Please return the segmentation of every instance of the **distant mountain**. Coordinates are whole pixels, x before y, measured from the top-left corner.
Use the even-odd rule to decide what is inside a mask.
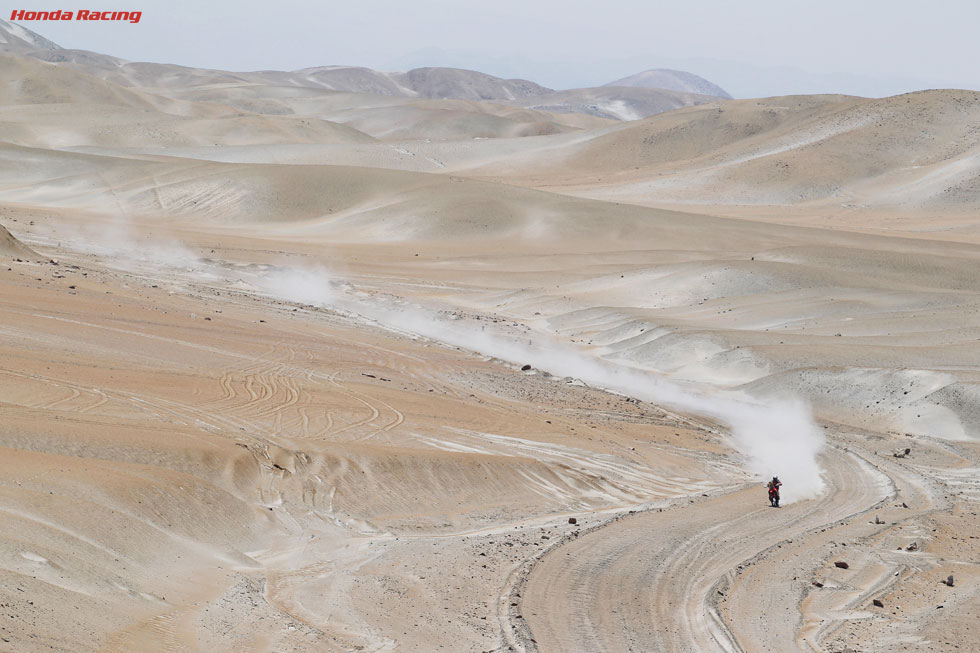
[[[167,64],[136,63],[95,52],[65,49],[33,32],[16,24],[0,20],[0,53],[28,56],[51,63],[66,64],[88,73],[124,86],[157,87],[197,85],[223,83],[273,82],[290,86],[311,87],[336,91],[434,99],[489,100],[513,100],[553,91],[531,81],[518,79],[504,79],[476,71],[453,68],[427,67],[401,72],[383,72],[356,66],[323,66],[294,71],[262,71],[250,73],[231,73],[223,71],[210,71]]]
[[[651,69],[604,84],[603,86],[617,86],[664,89],[668,90],[714,96],[726,99],[733,98],[724,89],[697,75],[688,72],[668,69]]]
[[[150,102],[164,110],[186,116],[195,111],[181,105],[160,104],[156,98],[207,103],[267,115],[334,115],[332,96],[340,92],[413,101],[452,100],[471,102],[486,102],[558,114],[578,114],[606,120],[634,120],[689,105],[702,104],[730,97],[722,89],[695,75],[679,71],[652,70],[597,88],[556,91],[525,79],[506,79],[473,70],[443,67],[422,67],[403,72],[386,72],[358,66],[321,66],[292,71],[231,72],[157,63],[132,62],[93,51],[65,49],[16,24],[0,21],[0,53],[55,64],[64,73],[52,87],[28,84],[9,102],[32,103],[66,101],[70,98],[102,99],[109,104]],[[508,112],[485,105],[458,105],[442,107],[413,105],[411,124],[429,125],[434,134],[456,133],[458,127],[434,129],[446,110],[490,114],[477,119],[479,136],[526,135],[562,131],[576,123],[541,115]],[[405,120],[404,111],[384,104],[363,108],[358,119],[342,117],[365,128],[373,135],[391,138],[397,133],[379,124],[394,111]],[[21,65],[11,61],[2,78],[26,73]],[[473,131],[473,116],[460,114],[464,132]],[[69,69],[84,73],[74,80]],[[58,84],[73,92],[57,93]],[[95,78],[110,85],[94,84]]]
[[[683,107],[718,101],[718,97],[654,88],[610,87],[576,89],[552,92],[542,95],[531,96],[511,103],[532,109],[557,113],[580,113],[608,119],[623,121],[636,120]]]
[[[404,72],[383,72],[361,67],[343,66],[331,66],[300,70],[288,75],[331,90],[394,96],[403,96],[433,99],[488,100],[511,100],[548,93],[553,91],[528,80],[514,79],[504,79],[476,71],[453,68],[419,68]]]
[[[475,71],[450,68],[418,68],[403,74],[408,86],[424,97],[438,99],[446,98],[476,100],[512,100],[552,92],[552,89],[546,88],[528,80],[514,79],[503,79]]]
[[[16,54],[22,54],[37,50],[58,50],[60,46],[27,29],[15,24],[0,19],[0,52],[4,52]]]

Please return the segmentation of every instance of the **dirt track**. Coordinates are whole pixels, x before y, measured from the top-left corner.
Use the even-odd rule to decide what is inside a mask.
[[[821,557],[798,547],[791,556],[794,564],[809,574],[785,578],[782,558],[760,555],[768,550],[791,546],[795,540],[865,512],[893,495],[893,482],[854,453],[833,448],[825,457],[829,493],[820,499],[772,509],[765,502],[764,491],[754,486],[719,496],[683,502],[675,507],[632,514],[553,549],[535,566],[527,581],[519,609],[536,644],[525,640],[529,651],[668,651],[723,650],[780,651],[793,649],[799,622],[797,607],[810,585],[810,575],[822,562]],[[741,573],[749,566],[764,583],[754,584]],[[727,594],[739,597],[727,602],[723,612],[718,609],[719,599]]]

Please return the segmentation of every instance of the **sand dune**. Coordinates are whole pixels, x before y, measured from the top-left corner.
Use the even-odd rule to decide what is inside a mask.
[[[933,210],[964,210],[975,201],[977,143],[973,128],[978,102],[976,93],[965,91],[927,91],[877,100],[834,97],[792,97],[728,102],[720,106],[696,107],[651,118],[563,153],[555,152],[507,173],[546,187],[546,174],[568,191],[604,198],[646,204],[692,203],[775,205],[809,203]],[[595,174],[602,174],[602,184],[594,183]]]
[[[36,258],[37,254],[18,240],[4,227],[0,224],[0,253],[5,257],[27,257]]]
[[[28,59],[0,53],[0,101],[3,105],[85,103],[122,106],[135,109],[149,109],[152,105],[146,99],[132,91],[84,74]]]
[[[128,62],[96,53],[67,50],[0,22],[0,215],[17,237],[0,226],[0,597],[7,610],[0,639],[11,650],[609,651],[636,650],[882,650],[968,647],[979,603],[976,502],[980,499],[980,371],[977,95],[966,91],[931,91],[875,100],[839,95],[736,100],[651,88],[613,86],[554,92],[527,82],[450,69],[386,73],[348,66],[242,73]],[[778,472],[785,480],[785,507],[769,509],[760,480]],[[664,76],[655,70],[626,81],[652,85]]]
[[[3,123],[0,127],[0,139],[9,143],[31,147],[52,148],[143,148],[150,146],[166,149],[177,147],[216,147],[271,144],[342,143],[367,143],[376,140],[350,127],[329,121],[287,116],[231,115],[216,118],[204,117],[199,118],[178,116],[151,110],[135,112],[117,107],[94,104],[86,105],[72,103],[7,109],[2,112]]]

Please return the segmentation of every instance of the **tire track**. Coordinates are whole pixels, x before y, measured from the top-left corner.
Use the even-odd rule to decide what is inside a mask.
[[[893,488],[857,457],[837,450],[826,453],[829,492],[819,499],[796,503],[775,511],[765,506],[761,489],[753,487],[659,512],[642,512],[620,520],[574,540],[544,556],[528,574],[524,595],[519,607],[531,635],[521,646],[526,650],[555,651],[649,651],[741,650],[737,632],[731,632],[712,607],[716,584],[743,563],[768,547],[868,509],[891,494]]]

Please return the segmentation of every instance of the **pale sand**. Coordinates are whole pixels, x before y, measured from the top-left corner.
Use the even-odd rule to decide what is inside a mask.
[[[968,650],[977,637],[980,479],[980,295],[975,93],[939,91],[879,100],[830,96],[720,102],[626,123],[500,105],[290,90],[272,78],[237,85],[213,71],[190,71],[171,87],[140,87],[136,69],[127,86],[36,61],[6,58],[2,74],[35,83],[5,87],[0,170],[0,281],[0,478],[1,641],[12,650],[411,650],[417,651]],[[488,332],[502,341],[573,344],[583,357],[647,371],[700,389],[763,397],[791,393],[809,400],[829,443],[820,458],[828,487],[819,497],[772,509],[717,420],[625,397],[485,352]],[[451,324],[443,344],[391,319],[416,303],[423,323]]]

